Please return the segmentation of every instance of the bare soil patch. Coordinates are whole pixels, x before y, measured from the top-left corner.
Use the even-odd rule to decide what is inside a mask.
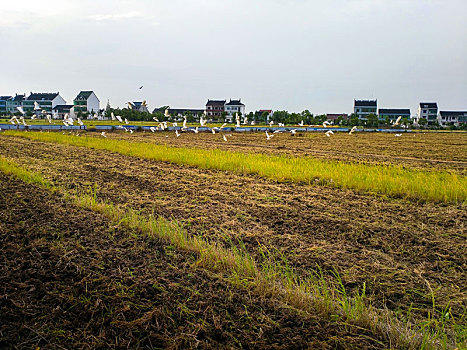
[[[221,349],[225,348],[318,349],[378,349],[387,347],[364,331],[349,328],[313,315],[306,315],[276,301],[258,297],[246,290],[232,288],[221,276],[211,274],[194,266],[195,256],[175,250],[171,247],[116,226],[99,214],[75,207],[58,196],[37,187],[0,174],[0,315],[0,349],[46,349],[69,348],[75,349],[196,348]]]
[[[432,310],[432,291],[438,305],[446,305],[448,301],[457,315],[467,306],[465,271],[467,267],[466,229],[467,215],[464,206],[412,202],[360,194],[349,191],[313,186],[277,183],[252,176],[241,176],[223,172],[203,170],[124,156],[107,152],[53,144],[40,143],[18,138],[0,138],[0,151],[20,164],[43,173],[55,183],[85,191],[96,183],[98,198],[141,210],[144,215],[160,215],[167,218],[174,218],[183,224],[191,234],[201,235],[221,242],[242,240],[250,253],[259,258],[259,249],[277,250],[287,258],[300,274],[306,275],[318,265],[328,273],[336,268],[343,278],[346,288],[350,291],[361,288],[365,281],[370,299],[375,305],[405,312],[411,304],[415,308],[412,312],[424,317]]]

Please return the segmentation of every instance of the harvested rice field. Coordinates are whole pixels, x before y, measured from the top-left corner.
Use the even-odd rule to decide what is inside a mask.
[[[320,133],[300,134],[277,134],[268,142],[262,133],[233,133],[225,142],[220,134],[186,132],[177,138],[173,133],[108,133],[105,139],[98,133],[69,134],[10,132],[0,134],[0,225],[2,254],[0,308],[0,348],[160,348],[393,349],[466,348],[467,273],[467,213],[466,209],[467,133],[409,133],[400,137],[378,133],[336,134],[329,138]],[[377,182],[385,176],[397,180],[400,173],[408,179],[378,187]],[[280,175],[291,164],[299,169],[302,177]],[[361,178],[349,179],[340,176],[345,172],[362,172]],[[263,173],[245,161],[272,167]],[[209,157],[214,149],[215,160],[193,161],[192,157]],[[365,186],[359,186],[357,179],[369,178]],[[414,189],[405,197],[404,188]],[[169,158],[176,151],[179,158]]]

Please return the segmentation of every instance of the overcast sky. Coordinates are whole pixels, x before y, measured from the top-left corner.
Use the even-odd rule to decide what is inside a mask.
[[[441,110],[467,110],[467,0],[177,0],[138,0],[126,1],[104,0],[38,0],[24,1],[4,1],[0,7],[0,95],[19,93],[59,91],[69,104],[80,90],[94,90],[104,106],[109,98],[112,106],[123,106],[128,101],[147,100],[150,108],[166,105],[176,108],[203,108],[207,99],[241,98],[248,111],[263,109],[298,111],[308,109],[314,114],[352,112],[354,98],[365,99],[377,98],[379,108],[411,108],[414,115],[419,101],[437,101]]]

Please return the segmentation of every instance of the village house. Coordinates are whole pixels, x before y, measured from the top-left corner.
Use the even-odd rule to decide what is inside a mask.
[[[81,113],[86,114],[93,113],[97,113],[100,108],[100,102],[99,100],[93,91],[80,91],[73,101],[74,111],[76,114]]]
[[[388,118],[391,120],[396,120],[400,115],[403,119],[404,118],[410,119],[411,115],[410,109],[382,109],[382,108],[378,110],[378,118],[381,120],[386,120],[384,119]]]
[[[358,119],[365,120],[367,120],[367,115],[372,114],[377,115],[377,100],[354,100],[354,113],[357,115]]]
[[[6,101],[6,112],[9,114],[14,114],[18,113],[18,111],[17,107],[23,106],[22,105],[22,104],[25,98],[25,94],[19,95],[20,94],[15,94],[15,96]]]
[[[467,123],[467,111],[440,111],[438,118],[438,121],[441,126],[446,126],[453,125],[458,127],[462,124],[463,124]]]
[[[422,119],[426,120],[428,125],[430,125],[435,124],[438,118],[438,108],[437,103],[433,102],[421,102],[419,105],[416,120],[417,123],[419,123],[421,119]]]
[[[206,104],[206,107],[205,112],[206,110],[206,115],[210,117],[220,117],[224,111],[226,100],[209,100],[209,98]]]
[[[31,92],[29,96],[24,100],[22,102],[22,107],[25,112],[35,112],[35,101],[39,106],[39,110],[44,110],[48,113],[52,113],[52,109],[57,105],[62,104],[66,104],[66,101],[60,96],[59,92],[53,93],[33,93]]]

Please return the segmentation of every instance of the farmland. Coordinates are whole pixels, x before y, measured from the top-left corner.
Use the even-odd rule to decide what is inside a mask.
[[[356,348],[421,347],[415,335],[413,343],[394,338],[395,331],[383,331],[386,317],[405,325],[418,334],[441,332],[437,344],[465,344],[467,267],[465,191],[467,140],[466,134],[407,134],[399,138],[383,134],[337,134],[330,138],[318,133],[298,135],[279,134],[267,142],[263,134],[235,134],[225,143],[220,135],[188,133],[176,138],[172,133],[108,133],[106,140],[93,133],[81,135],[7,132],[0,135],[0,160],[4,164],[1,182],[1,232],[8,232],[2,239],[4,279],[11,294],[20,291],[15,298],[1,304],[14,321],[8,331],[31,345],[61,341],[74,347],[86,344],[116,346],[136,346],[132,341],[154,347],[241,347],[291,347],[291,338],[296,348]],[[292,157],[297,168],[303,162],[320,170],[333,163],[338,172],[363,172],[396,178],[404,175],[411,181],[379,188],[376,180],[361,188],[335,175],[328,179],[324,173],[306,175],[307,165],[301,173],[309,177],[279,176],[278,172]],[[268,173],[247,165],[241,172],[206,161],[195,163],[187,155],[229,157],[233,163],[237,156],[272,167]],[[159,219],[168,225],[165,230],[183,230],[183,240],[142,235],[148,228],[136,222]],[[324,308],[294,298],[302,282],[329,286],[314,292]],[[263,280],[267,283],[282,282],[289,294],[269,292],[254,284]],[[361,299],[365,306],[357,316],[345,314],[347,296],[353,297],[355,309]],[[213,263],[216,257],[202,255],[212,245],[221,258],[234,251],[233,262]],[[132,212],[131,219],[111,215],[95,203],[102,203],[122,213]],[[364,314],[379,314],[379,325],[371,326]],[[70,321],[64,310],[72,308],[82,321]],[[397,188],[423,183],[409,195]],[[23,183],[18,169],[37,176]],[[30,323],[20,326],[28,313],[34,315]],[[11,345],[12,337],[0,341]],[[78,201],[84,196],[91,205]],[[42,299],[40,308],[33,306]]]

